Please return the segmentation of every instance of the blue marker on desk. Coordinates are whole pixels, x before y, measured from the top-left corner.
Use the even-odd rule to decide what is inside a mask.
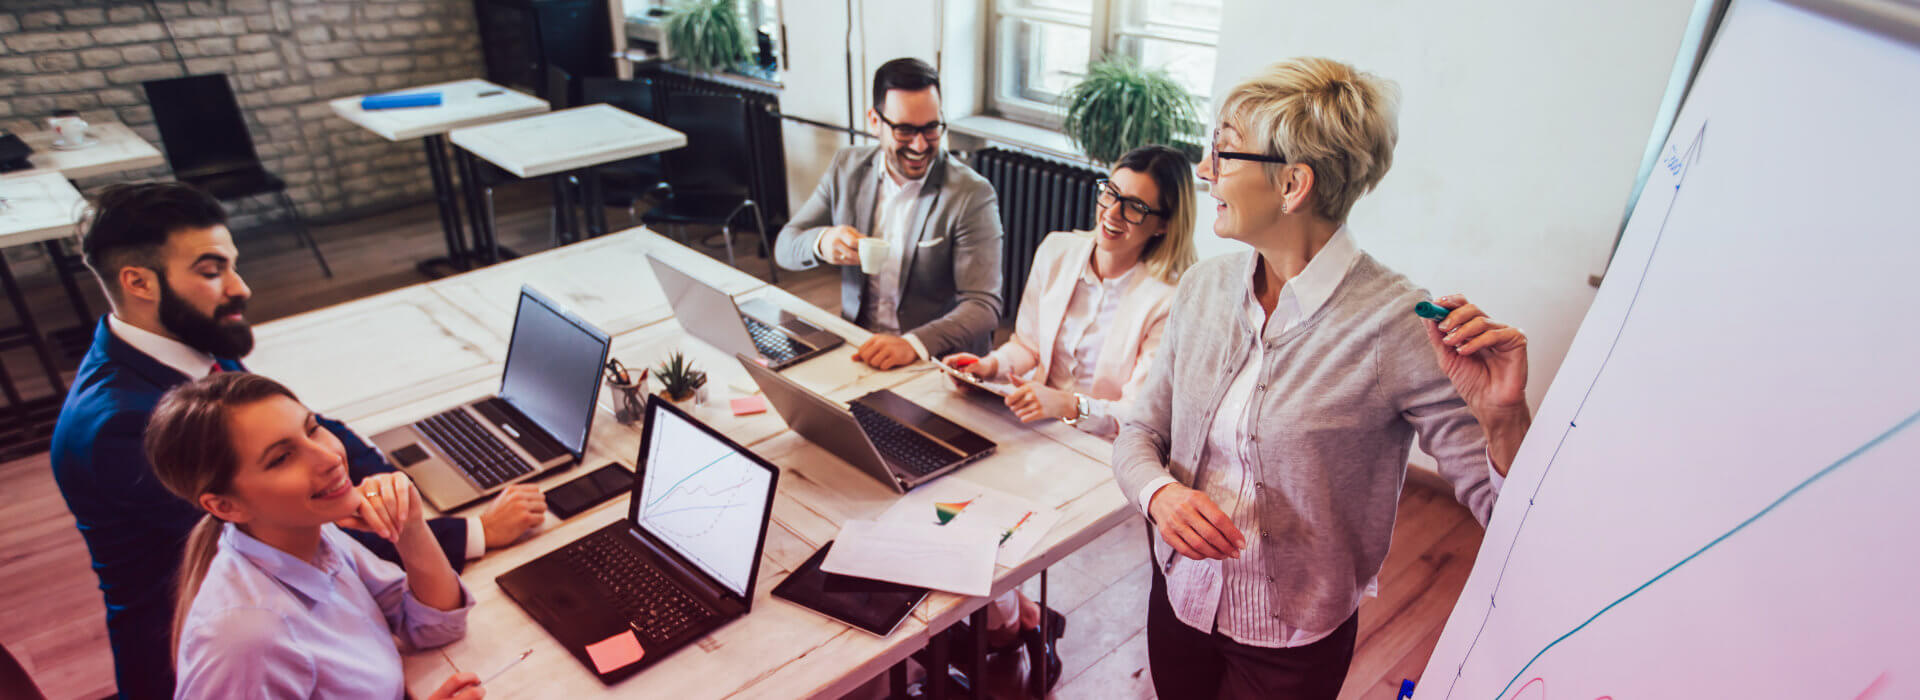
[[[441,93],[437,92],[424,93],[370,95],[362,98],[360,105],[363,110],[374,110],[415,107],[437,106],[442,103]]]

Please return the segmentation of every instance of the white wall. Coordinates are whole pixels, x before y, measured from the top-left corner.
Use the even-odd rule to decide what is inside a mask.
[[[915,57],[941,66],[944,108],[952,119],[977,110],[979,87],[984,78],[981,60],[983,3],[960,0],[945,2],[877,0],[853,0],[852,73],[855,105],[852,125],[847,122],[848,0],[783,0],[782,10],[787,32],[789,64],[783,78],[782,109],[787,113],[822,122],[864,130],[873,70],[892,58]],[[784,128],[790,203],[796,210],[817,183],[835,152],[848,144],[847,136],[789,122]]]
[[[1532,374],[1529,397],[1537,407],[1594,295],[1587,276],[1602,272],[1692,5],[1678,0],[1619,0],[1607,2],[1340,0],[1226,0],[1214,95],[1263,66],[1286,57],[1312,55],[1332,57],[1396,81],[1401,89],[1400,139],[1392,169],[1378,190],[1358,202],[1349,220],[1363,249],[1437,293],[1463,292],[1496,316],[1528,331]],[[1202,234],[1203,253],[1229,250],[1237,244]]]

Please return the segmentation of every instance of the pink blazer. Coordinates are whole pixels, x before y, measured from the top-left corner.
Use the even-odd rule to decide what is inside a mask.
[[[1094,245],[1093,232],[1087,231],[1052,232],[1037,249],[1010,340],[991,353],[1005,374],[1045,380],[1055,360],[1052,353],[1079,276],[1088,268]],[[1080,388],[1089,397],[1111,402],[1116,417],[1123,404],[1145,380],[1165,326],[1175,285],[1158,280],[1141,268],[1129,282],[1112,327],[1106,333],[1091,385]],[[1111,435],[1111,431],[1096,429],[1091,432]]]

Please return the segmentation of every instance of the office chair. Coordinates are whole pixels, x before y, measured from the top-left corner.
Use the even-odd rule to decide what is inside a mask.
[[[757,182],[755,144],[748,126],[748,106],[740,97],[673,92],[668,95],[664,124],[687,135],[688,146],[666,153],[668,194],[665,201],[642,216],[647,223],[719,225],[730,265],[735,264],[732,224],[743,212],[751,210],[763,257],[772,258],[763,214],[754,197],[753,183]],[[777,265],[769,265],[769,280],[777,283]]]
[[[592,174],[600,180],[601,206],[627,206],[630,223],[639,224],[637,203],[645,197],[654,196],[666,180],[664,160],[661,155],[655,154],[597,166]],[[644,77],[627,79],[587,77],[579,80],[579,104],[607,104],[648,120],[659,122],[665,119],[657,107],[655,80]]]
[[[223,201],[265,194],[275,194],[297,238],[311,250],[326,277],[332,278],[331,270],[292,199],[287,195],[285,181],[264,169],[226,74],[220,73],[150,81],[143,83],[168,162],[177,179],[197,187]]]

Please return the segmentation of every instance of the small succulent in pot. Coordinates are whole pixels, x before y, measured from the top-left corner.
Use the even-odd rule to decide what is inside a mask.
[[[653,375],[663,387],[662,396],[674,402],[684,401],[695,396],[696,392],[706,384],[707,376],[705,372],[694,368],[692,362],[686,358],[682,352],[677,351],[672,354],[654,370]]]

